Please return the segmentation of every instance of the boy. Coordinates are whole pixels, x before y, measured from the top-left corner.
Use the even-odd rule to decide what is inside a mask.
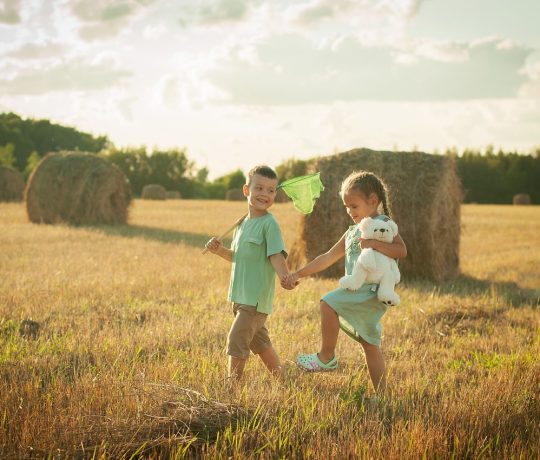
[[[235,317],[227,338],[227,353],[229,357],[228,375],[238,380],[242,377],[244,368],[251,351],[259,356],[268,369],[275,375],[281,375],[281,367],[279,359],[271,343],[265,323],[267,316],[271,314],[276,272],[282,281],[289,274],[285,259],[287,255],[279,227],[274,217],[268,211],[275,199],[278,182],[276,173],[268,166],[255,166],[248,174],[247,183],[243,187],[243,194],[247,198],[248,210],[246,217],[236,229],[230,249],[225,248],[215,236],[206,245],[209,251],[232,263],[228,300],[232,302]]]

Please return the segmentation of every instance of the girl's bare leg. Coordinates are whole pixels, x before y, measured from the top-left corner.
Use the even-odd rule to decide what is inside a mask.
[[[321,324],[322,345],[319,354],[319,359],[324,362],[330,361],[335,355],[335,347],[336,347],[339,330],[339,318],[335,311],[325,302],[321,300],[320,304]]]
[[[365,353],[368,369],[373,386],[376,392],[380,394],[384,394],[386,387],[386,369],[383,355],[380,347],[369,343],[362,339],[360,341]]]

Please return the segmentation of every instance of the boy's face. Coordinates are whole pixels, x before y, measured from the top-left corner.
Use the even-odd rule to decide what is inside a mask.
[[[258,174],[254,174],[251,181],[250,185],[245,184],[243,187],[243,192],[247,199],[250,210],[255,212],[258,215],[262,215],[266,213],[268,208],[273,204],[276,196],[277,186],[277,179],[268,178]]]

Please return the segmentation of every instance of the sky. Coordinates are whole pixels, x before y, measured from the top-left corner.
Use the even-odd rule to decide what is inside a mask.
[[[0,0],[0,112],[12,111],[25,118],[44,118],[97,135],[106,135],[117,147],[182,148],[198,168],[207,167],[211,178],[259,164],[275,166],[290,158],[305,159],[363,147],[379,150],[402,150],[443,151],[449,147],[483,149],[488,146],[527,153],[540,145],[540,0],[66,0]]]

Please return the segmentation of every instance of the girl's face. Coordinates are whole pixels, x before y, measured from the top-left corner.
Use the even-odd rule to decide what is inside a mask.
[[[378,214],[377,210],[379,203],[378,197],[373,193],[367,198],[362,192],[350,192],[342,195],[342,199],[347,212],[355,223],[359,223],[364,217],[374,217]]]

